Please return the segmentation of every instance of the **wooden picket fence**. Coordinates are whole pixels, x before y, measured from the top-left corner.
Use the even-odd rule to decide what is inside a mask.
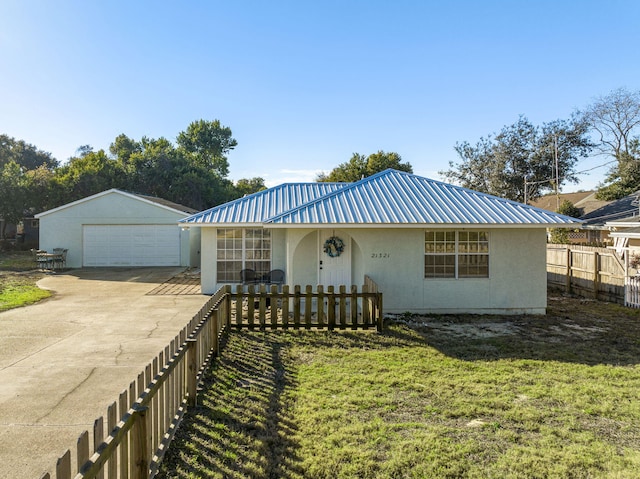
[[[314,292],[308,285],[302,293],[300,286],[294,286],[292,293],[287,286],[266,288],[253,286],[236,288],[234,293],[229,285],[222,288],[212,296],[198,313],[140,374],[107,410],[105,435],[105,419],[101,417],[95,420],[92,434],[85,430],[77,441],[75,456],[68,450],[58,459],[55,471],[55,479],[147,479],[155,476],[160,463],[187,408],[196,405],[197,385],[211,361],[219,354],[222,336],[232,327],[237,328],[377,329],[382,331],[382,294],[373,280],[365,276],[365,284],[359,293],[355,286],[348,291],[341,285],[337,292],[330,286],[326,291],[319,285]],[[52,479],[51,473],[45,473],[40,479]]]
[[[232,300],[230,326],[239,328],[302,329],[373,329],[382,330],[382,294],[373,280],[365,275],[365,282],[360,291],[354,284],[349,290],[344,286],[340,286],[337,292],[332,285],[325,291],[322,285],[318,285],[315,290],[308,284],[303,291],[300,286],[294,286],[293,291],[286,285],[279,287],[275,285],[238,285],[231,295]]]
[[[640,308],[640,276],[627,276],[625,279],[625,306],[636,308]]]

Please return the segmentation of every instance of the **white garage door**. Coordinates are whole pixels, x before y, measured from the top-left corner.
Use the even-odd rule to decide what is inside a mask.
[[[180,229],[175,225],[83,225],[83,266],[180,266]]]

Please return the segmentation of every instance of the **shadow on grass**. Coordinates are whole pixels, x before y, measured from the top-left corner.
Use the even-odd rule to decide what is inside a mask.
[[[602,364],[631,365],[640,363],[640,312],[607,303],[596,303],[571,297],[550,301],[549,314],[545,316],[480,316],[468,315],[403,317],[404,324],[389,321],[383,334],[364,332],[330,332],[234,331],[227,337],[220,356],[206,375],[198,398],[199,406],[188,411],[161,465],[160,478],[280,478],[291,479],[307,477],[302,464],[303,454],[299,441],[298,427],[294,419],[298,369],[300,348],[336,348],[360,351],[399,348],[432,348],[448,356],[465,361],[516,359],[569,362],[590,365]]]
[[[217,477],[222,478],[246,477],[261,478],[291,478],[302,477],[297,454],[298,444],[294,441],[296,426],[290,415],[290,394],[296,388],[294,367],[286,360],[287,344],[280,333],[232,332],[225,342],[221,356],[206,375],[198,399],[199,405],[188,412],[164,460],[158,478],[173,478]]]
[[[467,361],[513,359],[527,359],[545,361],[555,361],[593,365],[634,365],[640,363],[640,310],[630,309],[617,304],[588,300],[582,298],[550,296],[547,315],[506,316],[500,315],[464,315],[411,316],[400,319],[403,326],[395,325],[396,334],[406,335],[408,330],[419,333],[426,344],[451,357]]]

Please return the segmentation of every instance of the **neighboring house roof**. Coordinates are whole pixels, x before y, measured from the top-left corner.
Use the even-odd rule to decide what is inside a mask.
[[[530,202],[532,206],[554,212],[557,211],[559,205],[561,205],[564,201],[568,201],[578,208],[582,202],[587,199],[594,196],[594,191],[582,191],[584,192],[562,193],[558,195],[552,193],[541,197],[535,200]],[[583,209],[582,214],[586,213]]]
[[[590,227],[600,226],[604,227],[606,223],[635,215],[637,216],[639,211],[638,204],[638,196],[639,192],[614,201],[605,202],[599,207],[580,217],[584,221],[583,226]]]
[[[198,225],[226,223],[261,224],[272,226],[300,226],[336,224],[349,225],[445,225],[449,226],[458,225],[530,226],[541,227],[580,224],[573,218],[471,190],[392,169],[388,169],[357,182],[345,184],[328,184],[326,193],[320,194],[323,183],[296,185],[283,185],[241,199],[186,218],[181,222]],[[318,195],[286,202],[281,197],[304,186]]]
[[[81,199],[35,215],[34,218],[39,218],[62,210],[85,202],[111,194],[117,194],[137,200],[153,204],[162,208],[170,210],[175,212],[191,214],[197,212],[197,210],[165,200],[160,198],[132,193],[113,188]]]
[[[609,222],[639,214],[638,201],[639,191],[620,199],[609,201],[596,199],[596,192],[590,192],[571,193],[558,195],[560,203],[565,200],[571,201],[575,207],[579,208],[582,213],[579,219],[583,220],[582,228],[606,230]],[[533,202],[532,205],[538,207],[551,211],[556,211],[558,202],[555,195],[547,195]]]

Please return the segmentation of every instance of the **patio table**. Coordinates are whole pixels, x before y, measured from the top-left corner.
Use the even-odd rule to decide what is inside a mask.
[[[64,264],[64,253],[56,253],[40,252],[36,254],[36,262],[40,270],[41,269],[51,269],[56,270],[58,267],[63,268]]]

